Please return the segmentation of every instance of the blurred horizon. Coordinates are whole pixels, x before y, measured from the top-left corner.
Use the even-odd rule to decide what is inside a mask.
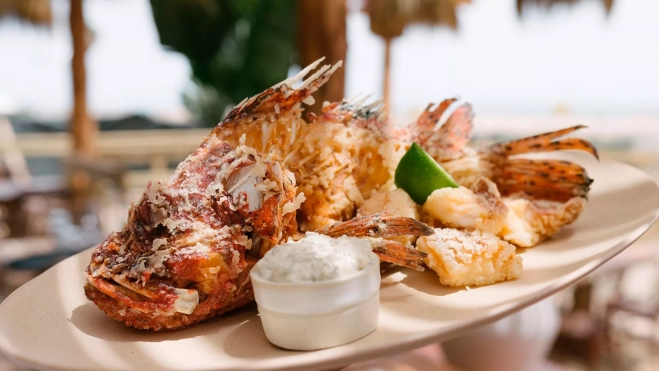
[[[556,113],[603,116],[648,115],[659,116],[659,48],[639,47],[655,25],[652,17],[659,13],[659,3],[640,0],[616,1],[610,16],[606,15],[601,3],[595,0],[553,7],[550,11],[527,6],[522,19],[517,16],[514,0],[474,0],[458,9],[459,28],[457,33],[445,28],[413,26],[393,42],[392,63],[392,110],[395,117],[406,118],[431,103],[452,96],[458,96],[472,103],[477,114],[512,115],[545,115]],[[113,2],[86,1],[85,18],[95,37],[87,55],[89,105],[91,114],[98,119],[134,115],[144,115],[175,123],[188,122],[191,116],[183,104],[182,95],[194,87],[190,79],[191,70],[187,59],[179,53],[165,50],[160,44],[148,0]],[[67,121],[71,105],[70,40],[68,25],[68,3],[63,0],[53,0],[54,21],[51,29],[36,28],[13,21],[0,22],[0,114],[18,114]],[[350,1],[347,22],[348,52],[346,64],[346,97],[362,93],[378,98],[381,94],[384,46],[381,39],[370,32],[367,16],[359,11],[360,1]]]

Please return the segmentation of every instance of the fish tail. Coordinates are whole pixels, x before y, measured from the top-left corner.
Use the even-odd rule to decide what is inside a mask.
[[[497,172],[494,179],[502,195],[505,196],[520,192],[523,192],[535,199],[541,199],[564,202],[574,197],[586,197],[593,181],[587,174],[586,170],[581,166],[573,162],[556,160],[513,159],[507,159]]]
[[[595,158],[599,159],[598,152],[592,143],[584,139],[576,138],[557,139],[570,133],[586,127],[582,125],[575,126],[556,131],[550,132],[508,142],[498,143],[491,146],[490,149],[494,153],[506,156],[529,153],[540,152],[549,152],[563,150],[580,150],[592,154]]]

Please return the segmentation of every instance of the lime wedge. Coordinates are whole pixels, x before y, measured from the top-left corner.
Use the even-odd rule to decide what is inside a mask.
[[[406,153],[401,159],[396,169],[395,176],[395,182],[396,186],[406,191],[415,202],[419,204],[424,204],[427,198],[434,190],[447,187],[455,188],[460,187],[447,172],[429,155],[417,144],[413,143]]]

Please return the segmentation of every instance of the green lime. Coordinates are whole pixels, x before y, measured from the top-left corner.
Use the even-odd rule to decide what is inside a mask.
[[[419,204],[424,204],[427,198],[434,190],[447,187],[455,188],[460,187],[447,172],[429,155],[417,144],[413,143],[406,153],[401,159],[396,169],[395,176],[395,182],[396,186],[406,191],[415,202]]]

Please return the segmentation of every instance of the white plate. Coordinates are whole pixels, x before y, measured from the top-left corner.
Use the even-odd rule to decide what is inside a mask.
[[[468,290],[442,287],[433,271],[420,273],[404,269],[383,278],[381,290],[381,310],[378,330],[364,338],[344,346],[313,352],[286,351],[270,344],[265,338],[260,321],[253,306],[181,331],[156,333],[137,331],[109,318],[84,297],[82,273],[88,262],[91,249],[62,262],[14,292],[0,306],[0,349],[14,361],[34,368],[64,370],[149,370],[210,370],[333,369],[355,362],[388,355],[450,338],[483,324],[488,323],[540,300],[575,282],[623,250],[644,233],[658,217],[659,189],[653,180],[639,170],[613,161],[594,162],[580,158],[595,180],[587,209],[576,223],[537,247],[522,252],[524,267],[522,278],[516,281]]]

